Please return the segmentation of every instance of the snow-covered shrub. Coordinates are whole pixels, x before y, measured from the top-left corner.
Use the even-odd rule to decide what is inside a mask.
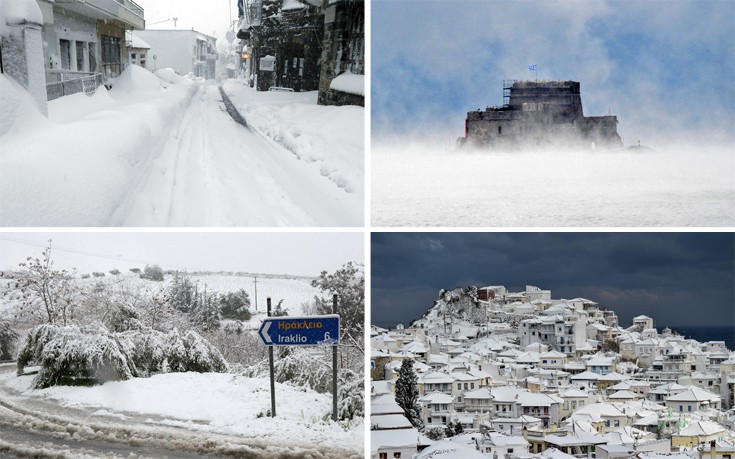
[[[166,335],[166,346],[167,366],[169,372],[183,372],[187,371],[187,352],[183,341],[177,329],[174,329]]]
[[[124,380],[134,377],[147,377],[157,373],[193,371],[198,372],[227,372],[227,363],[213,346],[193,331],[187,332],[182,339],[176,330],[167,335],[153,329],[135,330],[118,333],[111,332],[101,324],[82,328],[74,326],[60,326],[45,324],[36,327],[30,331],[24,347],[19,353],[17,366],[19,375],[23,374],[25,367],[32,363],[42,366],[33,383],[33,387],[40,388],[56,385],[67,385],[94,384],[114,380]]]
[[[117,334],[117,341],[123,351],[128,357],[128,362],[132,374],[137,377],[148,377],[154,374],[168,372],[167,357],[166,335],[160,331],[149,329],[144,330],[132,330]]]
[[[50,324],[43,324],[31,329],[26,338],[26,342],[19,352],[17,360],[17,371],[18,375],[24,374],[24,368],[32,363],[40,363],[45,345],[58,336],[65,333],[76,334],[80,333],[78,327],[73,326],[61,327]]]
[[[10,360],[13,358],[15,346],[18,336],[18,335],[11,327],[11,323],[4,321],[0,321],[0,361],[5,360]]]
[[[131,330],[141,330],[143,326],[140,320],[140,315],[137,309],[131,305],[124,303],[115,305],[115,306],[110,313],[106,322],[113,331],[118,332],[123,332]]]
[[[364,417],[364,381],[361,375],[350,370],[341,370],[338,375],[338,419],[343,420],[348,420]]]
[[[320,393],[331,392],[331,380],[332,376],[331,365],[319,360],[304,350],[296,348],[285,355],[282,354],[275,362],[274,368],[276,381],[303,387],[307,387]]]
[[[189,330],[183,338],[183,343],[186,350],[186,369],[183,371],[206,372],[227,372],[227,364],[218,350],[194,331]]]
[[[43,346],[36,361],[42,367],[32,384],[34,388],[42,388],[58,385],[84,385],[115,380],[125,380],[132,377],[127,357],[121,350],[117,342],[106,333],[103,327],[96,328],[58,327],[63,330],[58,333],[43,333],[47,337],[52,336]]]

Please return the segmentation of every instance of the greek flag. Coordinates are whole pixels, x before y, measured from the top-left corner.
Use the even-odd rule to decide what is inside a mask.
[[[529,69],[530,70],[535,71],[536,69],[536,64],[532,65],[528,67]]]

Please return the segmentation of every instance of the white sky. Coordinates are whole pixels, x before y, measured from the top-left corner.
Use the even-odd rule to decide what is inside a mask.
[[[345,233],[322,232],[302,233],[283,232],[267,233],[237,232],[82,232],[62,232],[58,233],[40,232],[27,233],[15,232],[0,232],[0,269],[14,269],[29,256],[39,257],[47,240],[52,239],[52,258],[57,269],[67,269],[76,268],[79,273],[98,271],[106,272],[114,268],[124,271],[134,267],[142,268],[147,264],[157,264],[165,269],[177,269],[219,271],[237,271],[274,274],[317,275],[323,270],[333,272],[349,261],[364,263],[364,234],[359,232]]]
[[[219,38],[227,31],[230,24],[230,10],[232,13],[231,17],[233,21],[238,20],[237,0],[133,0],[144,9],[144,14],[147,29],[189,29],[193,28],[199,32]],[[178,20],[175,28],[172,20],[155,24],[160,21],[164,21],[177,16]]]

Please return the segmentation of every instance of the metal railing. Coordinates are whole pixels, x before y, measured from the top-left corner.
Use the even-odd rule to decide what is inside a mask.
[[[76,93],[83,92],[88,95],[93,94],[98,86],[103,85],[103,77],[101,73],[70,71],[65,70],[61,71],[55,70],[46,72],[47,90],[47,100],[53,100],[68,95]]]
[[[131,0],[114,0],[114,1],[140,17],[143,18],[144,16],[144,12],[143,8]]]

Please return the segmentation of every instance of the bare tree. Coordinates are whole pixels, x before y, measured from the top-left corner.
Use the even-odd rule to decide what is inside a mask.
[[[20,308],[21,314],[25,313],[49,323],[67,325],[67,321],[73,319],[77,289],[73,281],[75,273],[64,270],[59,271],[53,269],[53,262],[51,258],[51,239],[47,247],[43,250],[41,258],[28,257],[25,263],[19,263],[20,271],[15,278],[16,282],[10,283],[9,288],[19,290],[21,294],[21,304]]]

